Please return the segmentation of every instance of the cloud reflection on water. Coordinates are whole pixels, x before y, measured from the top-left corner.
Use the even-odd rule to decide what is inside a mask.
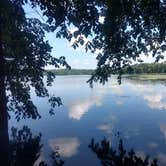
[[[108,134],[112,134],[113,126],[111,123],[106,123],[108,124],[102,124],[98,126],[98,129],[103,131],[107,133]]]
[[[165,139],[166,139],[166,124],[163,124],[163,123],[159,125],[161,133],[162,133]]]
[[[70,106],[69,111],[69,118],[73,119],[80,120],[84,114],[90,110],[93,106],[101,106],[102,104],[102,96],[98,96],[96,97],[91,97],[87,99],[82,99],[84,100],[77,101]]]
[[[152,149],[156,149],[158,146],[159,145],[155,142],[150,141],[148,144],[148,147]]]
[[[110,82],[106,85],[105,86],[97,85],[97,87],[94,87],[93,92],[85,98],[79,99],[77,99],[69,105],[69,118],[71,119],[80,120],[83,116],[86,113],[91,110],[91,108],[95,106],[97,107],[102,106],[104,96],[105,96],[107,92],[111,92],[111,94],[121,96],[123,93],[123,88],[119,85],[116,83],[114,83],[115,81],[113,83],[111,82],[110,84]],[[117,105],[122,105],[123,103],[123,101],[118,99],[116,101]]]
[[[141,96],[142,96],[142,98],[146,101],[148,106],[152,109],[162,110],[166,110],[166,88],[164,87],[162,87],[156,88],[156,86],[152,84],[144,84],[137,83],[137,84],[133,85],[135,84],[130,84],[130,87],[135,90],[138,95]],[[159,85],[162,86],[164,85]]]
[[[158,153],[157,158],[161,164],[162,163],[164,165],[166,165],[166,154],[164,153]]]
[[[95,89],[96,91],[90,95],[89,95],[85,98],[78,100],[77,100],[69,105],[69,118],[71,119],[80,120],[83,116],[86,113],[94,106],[98,107],[102,105],[103,98],[106,92],[104,88],[105,87],[100,87],[97,89]]]
[[[74,155],[78,152],[78,149],[80,145],[80,140],[79,142],[78,138],[74,137],[60,137],[62,138],[57,138],[48,140],[48,143],[52,150],[54,151],[58,151],[61,156],[66,157],[68,158],[73,156]]]
[[[151,109],[166,110],[166,102],[161,101],[165,98],[165,95],[159,94],[151,94],[153,95],[148,95],[144,96],[145,101],[147,101],[148,105]]]

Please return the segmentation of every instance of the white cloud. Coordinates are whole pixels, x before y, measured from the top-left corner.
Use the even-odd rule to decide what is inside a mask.
[[[111,90],[111,92],[117,95],[122,95],[123,93],[123,91],[122,86],[116,83],[117,84],[112,84],[112,82],[109,86],[109,87]]]
[[[161,86],[160,89],[156,89],[154,85],[148,84],[140,84],[136,83],[138,84],[130,84],[130,87],[135,90],[138,95],[143,97],[143,98],[147,103],[148,106],[152,109],[162,110],[166,110],[166,101],[165,103],[166,95],[166,90],[164,87],[161,91]]]
[[[69,109],[69,118],[76,119],[76,120],[80,120],[84,114],[88,112],[91,108],[91,107],[96,106],[100,106],[102,104],[102,100],[101,102],[102,98],[99,96],[95,96],[97,97],[90,97],[86,99],[78,101],[72,104]]]
[[[80,145],[80,141],[75,137],[64,137],[60,138],[50,139],[48,142],[49,145],[53,151],[58,151],[60,155],[64,157],[68,157],[68,158],[73,156],[74,155],[78,152],[78,149]]]
[[[114,126],[117,121],[117,117],[115,116],[111,113],[108,115],[107,116],[105,120],[106,122],[98,126],[97,128],[102,131],[109,135],[112,135],[113,133]]]
[[[116,104],[119,105],[123,105],[123,101],[119,100],[116,100]]]
[[[106,123],[108,124],[102,124],[98,126],[98,129],[103,131],[108,134],[112,134],[113,126],[111,123]]]
[[[98,107],[102,105],[102,101],[105,94],[106,93],[103,86],[99,85],[95,90],[95,93],[90,95],[83,99],[78,99],[80,100],[75,101],[69,105],[69,118],[71,119],[80,120],[83,116],[86,113],[91,110],[92,107],[94,106]]]
[[[160,124],[159,127],[160,125],[160,130],[163,135],[164,135],[164,136],[166,140],[166,124]]]
[[[165,110],[166,110],[166,103],[161,100],[165,97],[161,95],[163,94],[152,94],[154,95],[150,95],[144,96],[144,99],[148,102],[148,106],[152,109]]]
[[[87,55],[82,58],[76,58],[72,56],[72,59],[71,57],[67,57],[67,61],[71,66],[72,68],[79,69],[95,69],[96,67],[96,61],[95,57],[89,56],[91,55]]]

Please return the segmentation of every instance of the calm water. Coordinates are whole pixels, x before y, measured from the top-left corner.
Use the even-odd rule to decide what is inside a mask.
[[[39,160],[48,160],[51,151],[55,151],[59,146],[59,153],[65,161],[65,165],[72,166],[94,165],[96,166],[100,165],[100,161],[96,157],[96,155],[87,147],[93,137],[97,141],[101,141],[104,137],[110,140],[110,145],[117,147],[117,138],[115,135],[118,131],[127,149],[134,148],[137,153],[142,156],[146,154],[157,157],[162,165],[166,165],[166,85],[162,82],[148,82],[150,81],[143,82],[127,80],[123,80],[123,84],[119,86],[114,79],[110,80],[105,86],[98,85],[96,84],[91,90],[86,82],[90,76],[58,76],[56,79],[53,87],[49,88],[50,93],[61,97],[64,105],[56,108],[54,117],[49,115],[49,105],[46,99],[36,97],[32,91],[32,97],[37,106],[42,117],[40,120],[22,120],[18,123],[13,119],[10,120],[10,126],[21,128],[24,124],[30,127],[34,135],[42,132],[42,140],[43,148]]]

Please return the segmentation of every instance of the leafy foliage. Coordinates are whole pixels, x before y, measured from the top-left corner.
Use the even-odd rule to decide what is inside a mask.
[[[19,121],[20,117],[25,118],[27,117],[35,119],[40,116],[38,112],[36,107],[31,100],[30,91],[34,88],[36,95],[40,97],[50,97],[46,88],[45,84],[43,80],[45,76],[46,80],[47,85],[51,85],[51,83],[56,76],[51,73],[47,72],[46,76],[45,74],[45,67],[48,65],[52,65],[56,67],[54,68],[59,68],[60,65],[69,67],[66,62],[64,57],[56,58],[51,55],[51,47],[45,39],[45,32],[50,32],[50,28],[48,24],[43,23],[37,19],[33,18],[26,18],[23,7],[23,1],[19,0],[2,0],[0,7],[1,21],[1,26],[2,46],[3,50],[2,55],[5,62],[4,67],[5,83],[5,87],[7,92],[8,102],[8,109],[15,111],[16,117]],[[50,104],[53,106],[57,105],[61,105],[60,99],[54,97],[54,104]]]
[[[46,31],[56,32],[58,38],[65,38],[69,41],[74,38],[73,49],[83,45],[86,51],[99,52],[97,58],[98,61],[97,68],[88,82],[92,84],[95,80],[104,83],[108,80],[112,73],[118,73],[120,82],[121,70],[122,68],[130,65],[132,60],[142,61],[141,54],[145,54],[152,53],[156,60],[157,61],[164,58],[164,53],[166,50],[166,11],[166,0],[93,0],[48,0],[2,0],[0,8],[1,32],[2,39],[1,44],[5,61],[5,74],[6,78],[5,82],[8,93],[8,100],[12,104],[7,108],[14,108],[17,118],[21,114],[23,118],[28,117],[36,118],[40,117],[35,106],[30,99],[30,87],[34,87],[37,95],[42,97],[49,96],[48,92],[44,85],[43,79],[45,66],[50,65],[54,65],[57,69],[61,64],[69,67],[66,62],[64,56],[58,59],[51,56],[51,47],[44,37]],[[37,19],[29,19],[25,17],[23,6],[28,3],[34,8],[38,7],[41,9],[43,16],[47,16],[47,22],[43,23]],[[50,85],[54,77],[50,72],[47,72],[47,84]],[[101,22],[101,17],[105,21]],[[85,38],[89,38],[88,42]],[[76,28],[73,33],[73,28]]]
[[[57,37],[61,38],[62,37],[70,41],[75,37],[75,41],[73,44],[73,48],[77,48],[81,45],[85,46],[86,51],[90,50],[93,52],[100,50],[100,52],[97,57],[98,62],[96,71],[88,82],[99,81],[104,83],[113,72],[117,72],[121,75],[121,68],[130,65],[132,60],[142,62],[141,54],[147,54],[152,53],[153,57],[155,57],[157,61],[164,58],[164,53],[166,50],[166,20],[165,22],[166,14],[166,0],[93,0],[95,1],[87,0],[52,0],[48,1],[34,0],[29,1],[33,7],[39,6],[42,11],[44,16],[47,16],[47,22],[52,26],[52,30],[57,30]],[[76,27],[76,31],[72,32],[70,27]],[[85,43],[84,37],[86,37],[90,40]],[[100,21],[103,17],[104,22]]]

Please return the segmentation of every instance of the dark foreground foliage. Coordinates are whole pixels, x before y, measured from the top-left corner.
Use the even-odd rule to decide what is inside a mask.
[[[58,151],[53,152],[50,156],[49,162],[44,161],[44,160],[41,155],[42,146],[41,141],[41,137],[43,136],[39,133],[38,135],[33,135],[31,131],[31,129],[26,126],[23,126],[23,128],[19,130],[18,129],[13,127],[11,131],[10,148],[10,159],[9,166],[33,166],[34,164],[37,166],[61,166],[66,165],[64,161],[58,152]],[[96,143],[93,138],[90,143],[89,147],[97,156],[103,166],[159,166],[157,161],[156,159],[152,160],[147,156],[144,158],[139,157],[134,151],[135,150],[129,150],[131,151],[127,152],[123,145],[123,141],[121,140],[120,139],[119,144],[118,151],[117,151],[110,147],[110,142],[105,139],[103,139],[100,143]],[[4,163],[0,163],[2,166],[3,164]]]
[[[118,151],[114,150],[110,145],[109,141],[105,139],[103,139],[100,143],[96,143],[94,139],[92,139],[90,144],[89,147],[97,156],[97,158],[102,162],[100,163],[104,166],[159,166],[157,162],[157,159],[155,159],[151,161],[150,160],[149,156],[147,156],[144,158],[139,157],[134,151],[135,150],[131,150],[128,152],[126,151],[123,145],[123,142],[120,138],[119,144]]]
[[[38,135],[33,135],[30,128],[26,126],[23,126],[23,128],[19,130],[18,129],[13,127],[11,131],[12,132],[10,142],[10,157],[9,166],[32,166],[35,164],[38,166],[50,166],[42,159],[41,154],[41,150],[43,145],[41,143],[41,136],[43,136],[39,133]],[[64,162],[61,158],[58,152],[56,151],[57,152],[52,152],[51,156],[50,154],[51,164],[53,166],[63,166]],[[3,165],[3,163],[0,163],[0,165]],[[41,158],[39,161],[39,157],[41,157]]]

